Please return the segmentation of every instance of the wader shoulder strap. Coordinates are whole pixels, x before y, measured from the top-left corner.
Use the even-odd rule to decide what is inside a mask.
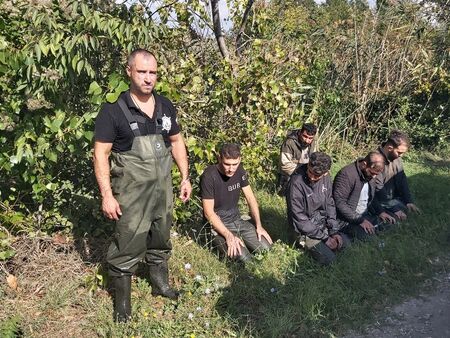
[[[119,106],[124,114],[126,118],[135,137],[140,136],[142,136],[141,135],[138,124],[136,120],[133,116],[125,102],[122,98],[119,98],[117,102],[118,102]]]
[[[154,94],[155,98],[156,106],[156,120],[155,118],[156,126],[156,134],[162,134],[163,125],[162,114],[162,104],[161,99],[159,96],[159,95]]]

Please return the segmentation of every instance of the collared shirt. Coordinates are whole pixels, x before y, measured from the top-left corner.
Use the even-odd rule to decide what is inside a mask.
[[[134,139],[134,135],[124,114],[120,108],[117,102],[113,103],[105,103],[102,107],[96,119],[95,126],[95,141],[109,143],[113,143],[112,152],[122,152],[130,150]],[[133,101],[129,91],[121,93],[120,97],[124,100],[130,111],[136,117],[141,135],[148,135],[156,133],[156,107],[161,103],[162,113],[162,121],[158,121],[162,124],[162,133],[166,146],[170,146],[169,136],[177,134],[181,131],[177,121],[176,111],[172,103],[166,98],[153,92],[155,100],[155,112],[151,118],[139,109]]]
[[[367,211],[368,204],[369,198],[369,185],[366,181],[363,186],[361,191],[357,206],[355,212],[361,215]]]

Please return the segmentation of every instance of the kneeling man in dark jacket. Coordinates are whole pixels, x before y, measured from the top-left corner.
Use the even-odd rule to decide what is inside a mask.
[[[335,204],[332,195],[332,185],[330,177],[328,173],[331,166],[331,158],[326,154],[322,152],[316,152],[310,155],[309,163],[297,167],[291,178],[286,196],[288,212],[288,220],[290,225],[295,231],[298,243],[302,245],[318,262],[324,265],[331,264],[336,258],[335,252],[349,245],[350,241],[346,235],[340,232],[340,224],[336,219],[336,213]]]
[[[339,171],[334,180],[333,187],[333,195],[336,206],[338,219],[344,224],[343,231],[352,237],[361,240],[365,240],[375,233],[375,229],[380,223],[384,222],[395,223],[395,218],[385,212],[376,199],[374,199],[376,188],[375,177],[383,171],[385,166],[384,158],[379,152],[371,152],[364,158],[362,158],[346,166]]]

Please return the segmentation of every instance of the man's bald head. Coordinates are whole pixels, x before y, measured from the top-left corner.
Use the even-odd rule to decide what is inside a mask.
[[[154,58],[156,61],[156,59],[155,55],[147,50],[143,49],[136,49],[129,55],[127,61],[127,65],[128,67],[132,67],[134,65],[135,61],[135,59],[138,55],[143,57],[146,58]]]

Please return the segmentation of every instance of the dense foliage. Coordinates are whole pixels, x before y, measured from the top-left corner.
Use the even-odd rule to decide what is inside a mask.
[[[102,102],[113,101],[128,85],[123,71],[126,55],[136,47],[148,48],[158,54],[159,68],[158,90],[176,103],[189,150],[193,178],[197,178],[206,165],[214,161],[217,147],[224,140],[240,142],[244,147],[244,162],[253,179],[268,184],[274,181],[278,150],[287,130],[299,127],[305,120],[319,124],[322,148],[339,156],[362,144],[379,142],[390,128],[398,127],[410,132],[414,145],[431,150],[446,149],[449,135],[449,45],[448,9],[442,1],[380,3],[377,11],[370,9],[364,1],[329,0],[320,6],[311,1],[255,1],[237,54],[233,46],[236,28],[232,28],[225,37],[232,55],[227,59],[221,58],[211,32],[203,34],[212,24],[204,1],[152,1],[127,7],[112,1],[17,1],[0,1],[0,220],[3,231],[39,230],[50,231],[102,231],[91,162],[93,122]],[[179,208],[176,215],[179,223],[199,212],[195,198],[189,207]],[[238,28],[247,1],[233,1],[231,19]]]

